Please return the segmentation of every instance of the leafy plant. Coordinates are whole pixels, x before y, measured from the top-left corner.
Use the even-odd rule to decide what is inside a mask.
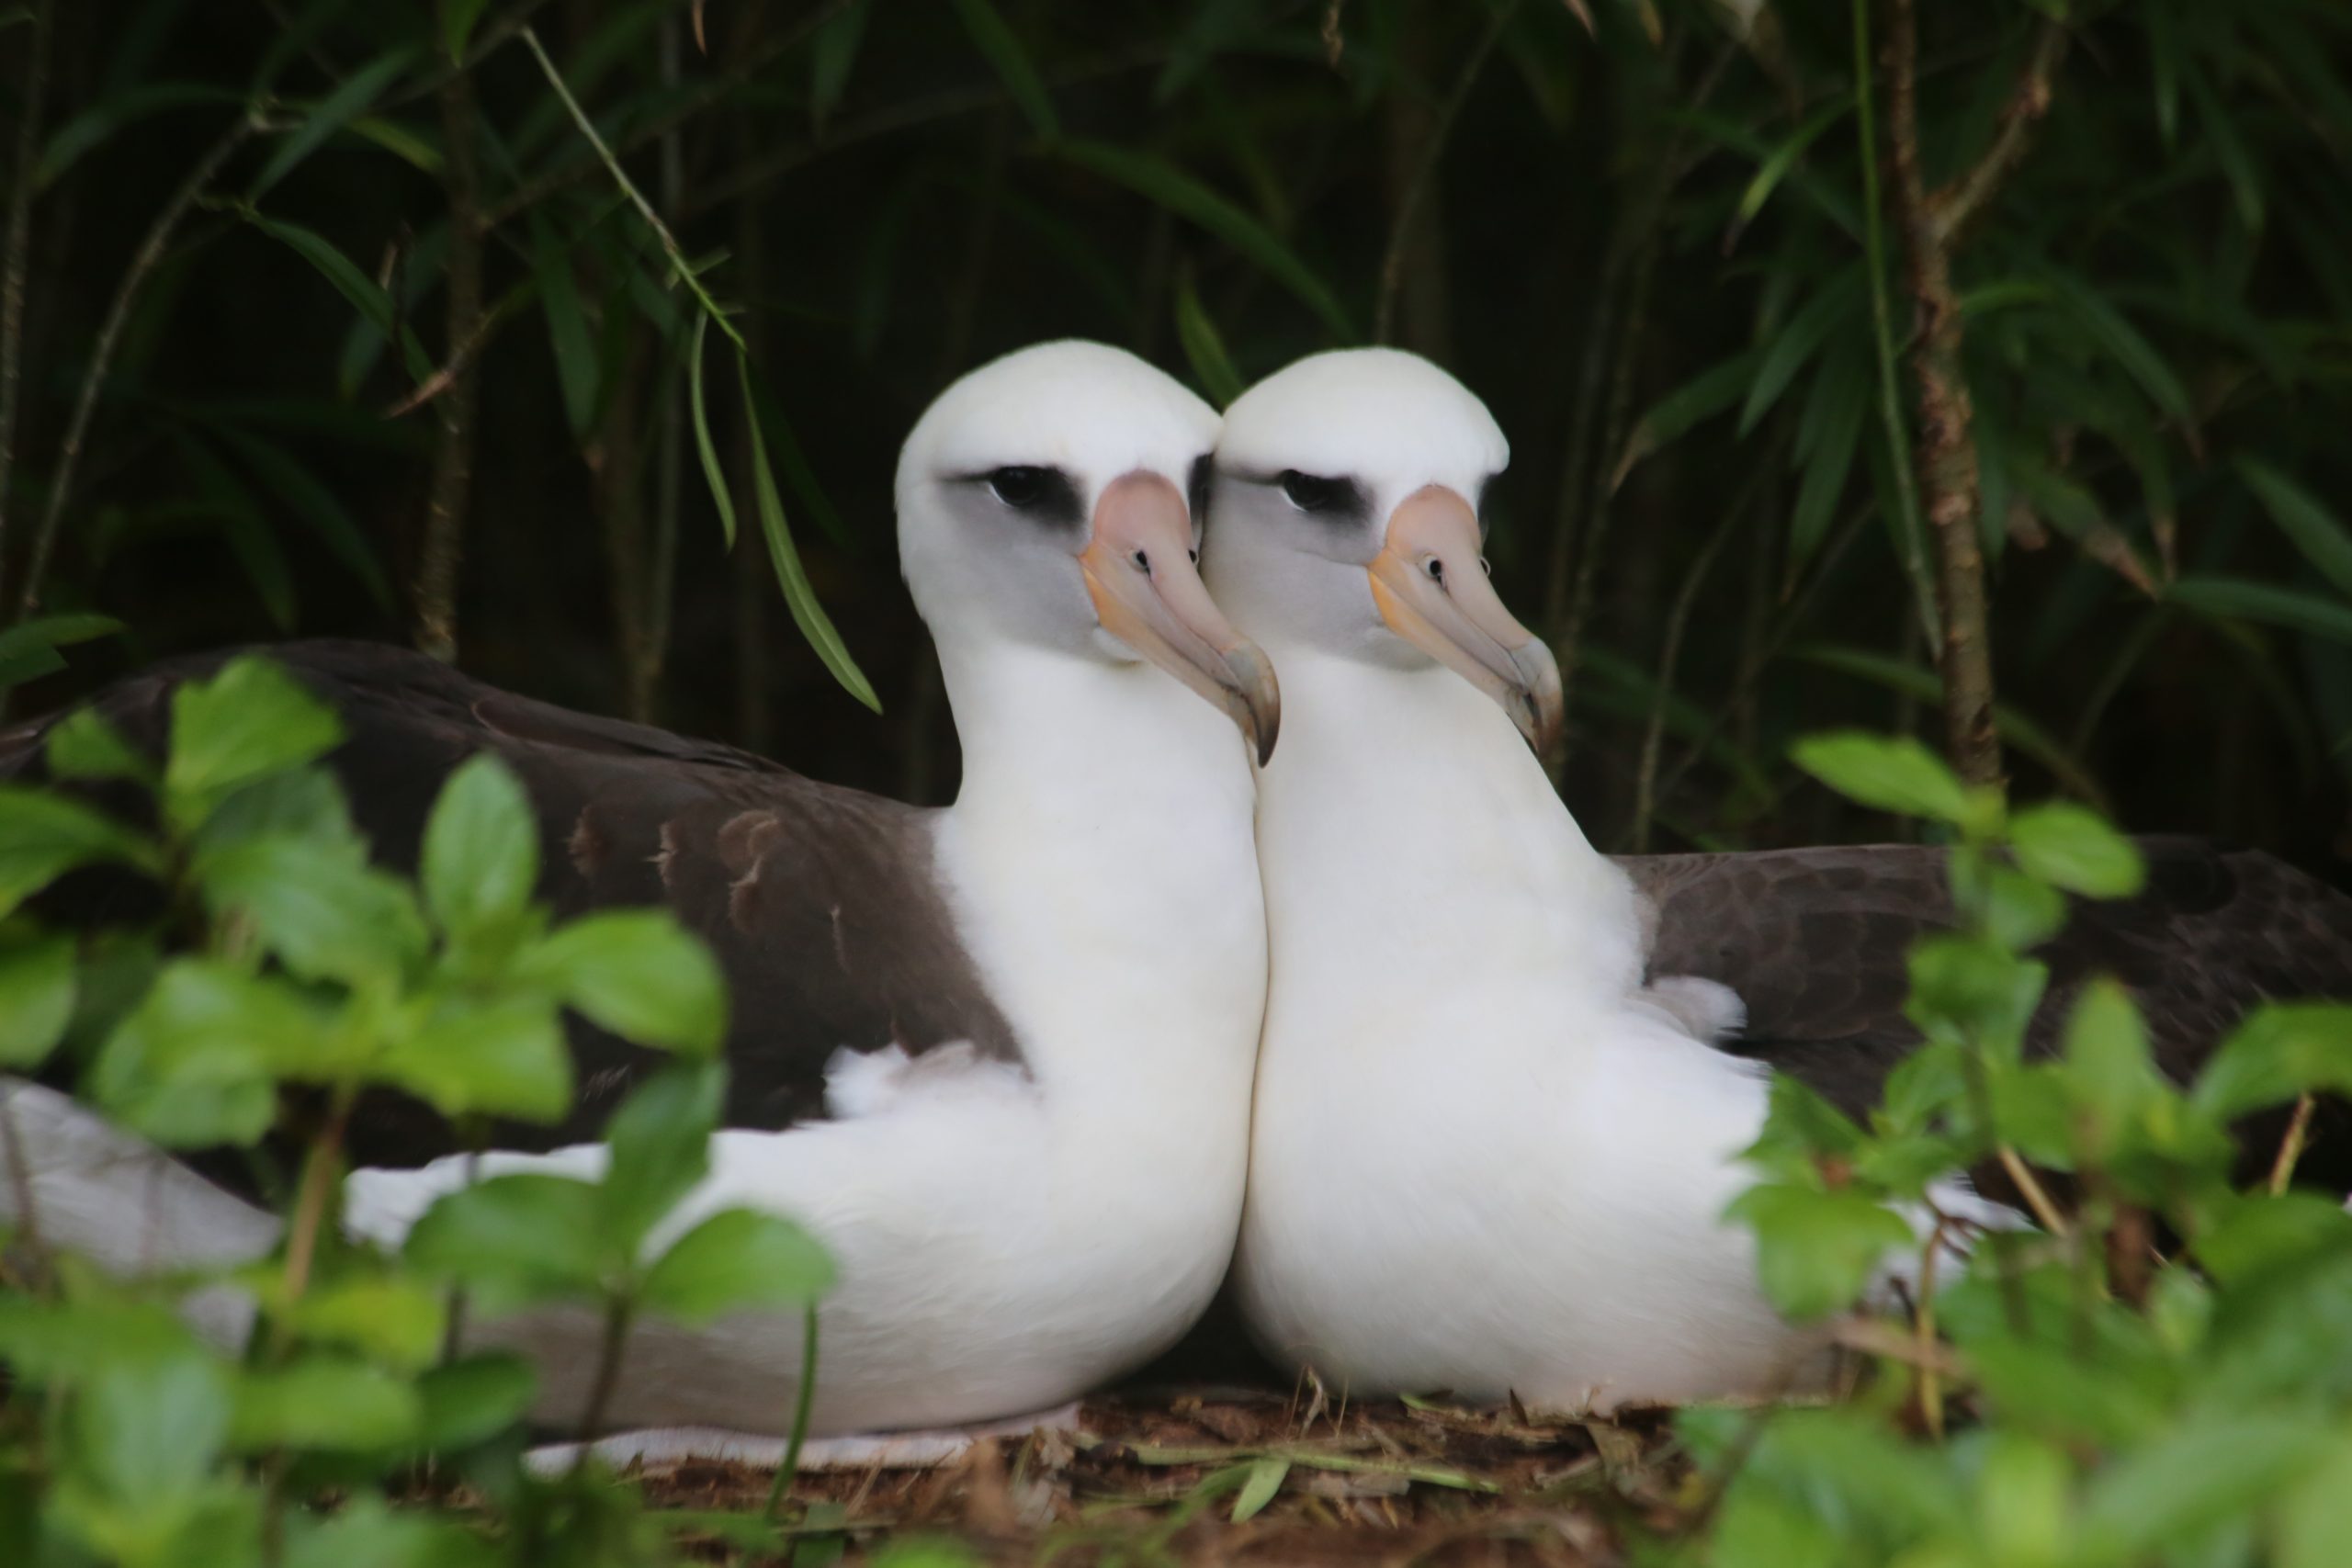
[[[2352,1089],[2352,1007],[2276,1003],[2251,1013],[2185,1087],[2163,1077],[2132,1000],[2113,982],[2094,982],[2075,998],[2055,1056],[2030,1060],[2021,1045],[2048,976],[2030,951],[2061,928],[2067,896],[2117,898],[2136,890],[2143,874],[2134,848],[2089,810],[2064,803],[2009,811],[1996,790],[1968,785],[1917,743],[1844,733],[1800,744],[1797,764],[1860,803],[1929,818],[1955,835],[1950,872],[1958,927],[1914,947],[1908,1014],[1925,1041],[1892,1077],[1865,1128],[1792,1080],[1776,1080],[1768,1127],[1748,1156],[1763,1177],[1731,1210],[1756,1235],[1763,1288],[1792,1316],[1827,1320],[1875,1372],[1858,1398],[1816,1410],[1686,1412],[1679,1426],[1721,1490],[1712,1530],[1690,1554],[1723,1568],[1793,1562],[1985,1564],[2337,1563],[2352,1548],[2344,1487],[2352,1457],[2352,1225],[2339,1198],[2290,1185],[2312,1095]],[[1938,1207],[1934,1181],[1966,1168],[2006,1171],[2040,1229],[1987,1231]],[[2266,1180],[2249,1189],[2232,1184],[2233,1120],[2291,1100],[2301,1109]],[[1906,1318],[1857,1302],[1890,1247],[1918,1247],[1921,1292]],[[1973,1244],[1963,1271],[1938,1284],[1939,1255],[1955,1239]]]
[[[456,1316],[567,1302],[601,1313],[607,1332],[582,1430],[596,1431],[637,1316],[695,1323],[751,1308],[801,1314],[812,1360],[816,1301],[831,1283],[831,1263],[813,1238],[782,1216],[737,1208],[664,1225],[703,1176],[723,1093],[724,983],[708,953],[663,911],[616,909],[555,925],[536,903],[537,827],[513,773],[486,755],[455,771],[428,818],[418,886],[375,867],[323,758],[341,739],[337,717],[273,661],[247,655],[175,690],[169,755],[150,761],[92,709],[52,729],[48,761],[59,780],[130,784],[153,795],[153,827],[120,818],[78,793],[0,784],[0,1066],[79,1072],[84,1095],[118,1123],[167,1148],[257,1148],[267,1138],[297,1145],[300,1171],[281,1201],[281,1237],[266,1257],[120,1280],[47,1246],[32,1190],[16,1175],[14,1265],[0,1302],[0,1355],[17,1382],[0,1413],[0,1535],[29,1563],[325,1562],[356,1552],[368,1561],[584,1563],[664,1556],[664,1529],[591,1465],[546,1480],[520,1466],[520,1428],[537,1382],[528,1364],[501,1353],[457,1353]],[[428,1209],[394,1255],[345,1237],[337,1224],[346,1130],[364,1096],[392,1092],[423,1100],[477,1138],[490,1118],[553,1122],[572,1108],[572,1071],[560,1016],[566,1009],[677,1060],[648,1075],[614,1113],[601,1179],[512,1173],[460,1188]],[[152,877],[164,893],[152,922],[75,934],[51,929],[27,904],[63,876],[105,865]],[[492,1500],[488,1510],[386,1509],[425,1460]],[[208,1344],[176,1311],[226,1287],[254,1303],[243,1344]]]

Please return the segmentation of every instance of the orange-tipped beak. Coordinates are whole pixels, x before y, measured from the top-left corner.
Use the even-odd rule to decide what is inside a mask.
[[[1170,480],[1139,469],[1110,483],[1096,502],[1090,542],[1079,558],[1101,625],[1130,648],[1227,713],[1243,732],[1262,766],[1272,753],[1280,725],[1280,694],[1272,666],[1259,649],[1234,630],[1210,598],[1192,559],[1192,523],[1184,498]]]
[[[1511,616],[1493,591],[1483,565],[1476,516],[1469,503],[1453,490],[1432,484],[1406,498],[1390,515],[1383,548],[1367,568],[1375,604],[1390,628],[1484,691],[1505,709],[1532,748],[1544,754],[1559,732],[1565,703],[1557,666],[1547,647]]]

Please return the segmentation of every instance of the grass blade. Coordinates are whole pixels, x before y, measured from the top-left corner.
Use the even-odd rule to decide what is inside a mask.
[[[1346,314],[1329,289],[1281,239],[1245,211],[1156,155],[1088,141],[1073,140],[1060,144],[1058,151],[1069,161],[1126,186],[1209,231],[1258,265],[1312,310],[1335,343],[1353,343],[1356,336]]]
[[[1635,422],[1610,479],[1611,492],[1621,486],[1627,474],[1642,460],[1736,403],[1753,382],[1761,354],[1752,349],[1710,367],[1660,398]]]
[[[766,451],[766,434],[760,424],[748,357],[738,353],[739,383],[747,419],[752,420],[754,491],[762,527],[792,618],[825,666],[852,695],[876,713],[882,711],[878,698],[816,596],[789,533]]]
[[[737,520],[729,488],[720,465],[709,429],[703,378],[703,353],[708,324],[708,318],[697,318],[690,347],[688,372],[691,418],[698,456],[721,525],[725,543],[731,552],[736,540]]]
[[[395,328],[393,306],[388,295],[333,243],[315,231],[295,224],[253,213],[247,219],[255,227],[301,255],[389,339]],[[401,333],[404,360],[413,378],[421,382],[432,375],[434,368],[413,332]]]
[[[1044,83],[1016,34],[987,0],[952,0],[968,35],[993,69],[1037,135],[1047,141],[1057,141],[1062,133],[1058,118]]]
[[[1196,378],[1212,402],[1221,411],[1240,396],[1246,385],[1231,360],[1220,334],[1201,303],[1189,276],[1179,281],[1174,305],[1175,325],[1182,346]]]
[[[2347,596],[2352,596],[2352,529],[2321,502],[2317,497],[2267,463],[2251,457],[2240,457],[2235,465],[2268,514],[2313,568]]]
[[[1263,1510],[1276,1496],[1291,1468],[1290,1460],[1275,1455],[1266,1455],[1254,1461],[1236,1498],[1229,1519],[1236,1524],[1245,1522]]]
[[[248,202],[255,202],[366,108],[406,69],[413,58],[413,50],[396,48],[361,68],[316,105],[302,124],[280,142],[246,193]]]
[[[389,615],[397,606],[388,576],[358,524],[328,487],[281,448],[241,431],[222,428],[217,434],[229,443],[274,495],[313,530],[325,547],[356,577],[376,604]]]
[[[48,187],[79,160],[130,124],[153,115],[187,107],[242,103],[241,96],[230,90],[202,84],[167,83],[147,85],[109,96],[71,118],[52,133],[35,168],[33,181],[36,190]]]
[[[595,420],[600,390],[600,359],[577,288],[569,252],[544,217],[535,209],[530,216],[533,269],[537,278],[555,365],[567,418],[575,441],[585,442]]]
[[[2352,608],[2334,599],[2279,585],[2225,576],[2198,574],[2182,576],[2168,586],[2165,600],[2207,615],[2233,620],[2246,620],[2308,634],[2341,643],[2352,643]]]

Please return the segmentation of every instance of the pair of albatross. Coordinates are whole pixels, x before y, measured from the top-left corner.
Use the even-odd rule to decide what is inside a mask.
[[[899,470],[899,534],[908,581],[936,639],[967,769],[956,805],[932,813],[808,782],[745,754],[507,696],[410,656],[331,644],[287,649],[288,663],[336,702],[354,738],[342,760],[356,813],[389,858],[411,858],[425,800],[458,757],[493,750],[523,775],[554,844],[545,891],[561,907],[666,901],[718,948],[737,993],[727,1126],[693,1210],[752,1201],[807,1221],[841,1258],[842,1287],[826,1304],[816,1427],[834,1432],[975,1420],[1042,1407],[1101,1383],[1164,1348],[1203,1312],[1236,1247],[1240,1300],[1268,1347],[1360,1390],[1435,1387],[1559,1404],[1770,1387],[1798,1346],[1757,1293],[1745,1242],[1718,1218],[1764,1104],[1758,1071],[1705,1043],[1736,1010],[1722,988],[1647,982],[1695,971],[1747,994],[1763,1033],[1849,1100],[1866,1091],[1899,1041],[1900,947],[1939,917],[1932,852],[1898,849],[1610,863],[1590,850],[1524,744],[1557,719],[1557,676],[1485,581],[1474,500],[1508,455],[1487,411],[1433,367],[1381,350],[1316,357],[1261,383],[1224,420],[1158,372],[1113,349],[1063,343],[1012,355],[952,387],[916,426]],[[2251,931],[2230,1003],[2337,979],[2352,926],[2324,889],[2186,849],[2206,881],[2142,918],[2152,985],[2176,984],[2167,956],[2224,927]],[[791,1407],[800,1347],[795,1324],[749,1317],[699,1335],[640,1325],[609,1411],[618,1424],[775,1429]],[[390,1241],[466,1173],[450,1143],[357,1125],[345,1214],[359,1233]],[[577,1416],[596,1325],[560,1316],[484,1329],[536,1354],[549,1421]],[[571,1123],[492,1156],[487,1168],[595,1168],[594,1128],[638,1064],[616,1055]],[[159,671],[101,699],[119,724],[156,742],[176,671]],[[32,1127],[39,1196],[62,1195],[86,1174],[63,1127]],[[1869,929],[1821,953],[1788,938],[1819,919]],[[1193,568],[1206,510],[1209,583],[1253,644],[1226,623]],[[97,1234],[140,1215],[61,1202]],[[1280,753],[1276,692],[1262,646],[1289,690]],[[1649,967],[1640,884],[1659,911]],[[1850,984],[1858,953],[1889,972]]]

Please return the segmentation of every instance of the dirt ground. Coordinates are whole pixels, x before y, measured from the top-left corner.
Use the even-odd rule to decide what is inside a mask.
[[[1291,1399],[1240,1392],[1114,1396],[1084,1404],[1078,1432],[989,1439],[933,1470],[842,1472],[804,1476],[791,1495],[808,1509],[795,1568],[866,1561],[888,1541],[945,1537],[989,1562],[1147,1567],[1155,1564],[1577,1565],[1621,1561],[1630,1542],[1687,1523],[1699,1489],[1659,1414],[1639,1413],[1609,1422],[1383,1402],[1339,1407],[1306,1393]],[[698,1512],[759,1508],[772,1472],[752,1465],[695,1461],[648,1474],[649,1501],[688,1528]],[[716,1532],[700,1543],[711,1562],[729,1560],[727,1542]]]

